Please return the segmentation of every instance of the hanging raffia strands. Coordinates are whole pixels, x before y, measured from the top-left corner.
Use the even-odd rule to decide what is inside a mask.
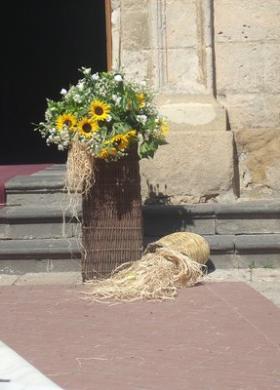
[[[96,300],[109,301],[113,300],[126,301],[133,301],[141,299],[148,299],[159,300],[174,299],[178,293],[178,289],[183,287],[192,286],[199,282],[205,273],[206,269],[205,265],[208,259],[210,252],[209,246],[206,240],[202,237],[193,233],[181,232],[183,233],[174,233],[166,236],[148,246],[142,258],[135,262],[128,262],[122,265],[115,270],[110,278],[102,280],[94,280],[86,284],[87,288],[85,293],[87,298],[91,300]]]

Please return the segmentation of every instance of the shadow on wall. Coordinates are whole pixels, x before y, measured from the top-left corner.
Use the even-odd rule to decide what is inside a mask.
[[[148,181],[150,180],[146,180],[146,184],[148,189],[148,195],[144,203],[144,205],[167,205],[171,204],[169,195],[167,195],[167,186],[166,183],[164,188],[165,192],[161,192],[159,189],[159,184],[153,185]]]

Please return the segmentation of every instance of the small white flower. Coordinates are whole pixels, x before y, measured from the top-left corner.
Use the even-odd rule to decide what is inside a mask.
[[[143,114],[144,115],[137,115],[136,117],[137,121],[144,125],[145,125],[145,124],[147,120],[147,116]]]
[[[84,89],[84,82],[79,82],[77,86],[78,90],[81,91]]]
[[[121,75],[120,74],[116,74],[114,77],[114,80],[118,82],[124,81],[123,80],[123,79]]]
[[[64,149],[63,145],[59,144],[58,146],[58,150],[63,151]]]
[[[96,73],[92,75],[92,80],[98,80],[99,78],[99,77],[98,73]]]
[[[67,94],[67,90],[64,88],[62,88],[60,92],[61,95],[66,95]]]
[[[82,100],[81,99],[80,95],[77,94],[73,96],[73,100],[77,103],[81,103]]]
[[[83,72],[85,75],[89,75],[91,72],[91,68],[84,68]]]

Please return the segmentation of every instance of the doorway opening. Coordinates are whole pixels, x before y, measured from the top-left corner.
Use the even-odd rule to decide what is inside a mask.
[[[34,131],[35,125],[44,119],[44,113],[46,109],[46,98],[57,100],[61,97],[60,90],[76,83],[80,75],[78,71],[82,66],[91,67],[93,71],[103,71],[107,70],[106,49],[106,31],[105,0],[51,0],[46,1],[28,0],[22,2],[4,2],[1,8],[2,66],[1,98],[1,115],[0,164],[64,163],[66,159],[66,153],[59,152],[55,145],[47,146],[39,133]]]

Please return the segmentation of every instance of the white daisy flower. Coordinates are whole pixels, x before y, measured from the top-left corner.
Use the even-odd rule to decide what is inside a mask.
[[[145,125],[145,124],[147,121],[147,116],[143,114],[144,115],[137,115],[136,118],[138,122],[144,125]]]
[[[66,95],[67,94],[67,90],[64,88],[62,88],[60,92],[61,95]]]
[[[123,79],[121,75],[120,74],[116,74],[114,77],[114,80],[118,82],[124,81],[123,80]]]

